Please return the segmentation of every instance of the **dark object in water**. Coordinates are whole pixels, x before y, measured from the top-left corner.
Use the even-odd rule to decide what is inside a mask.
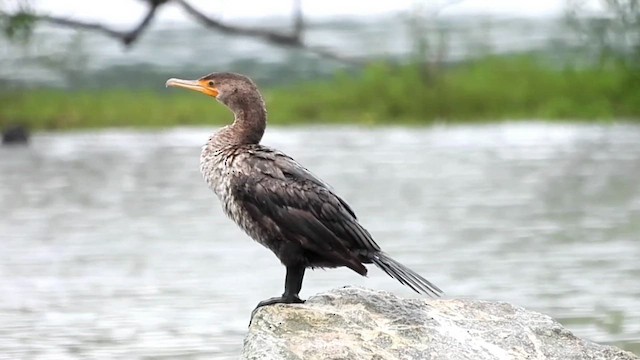
[[[29,132],[27,128],[23,125],[10,125],[2,130],[2,144],[6,145],[27,144],[29,140]]]
[[[332,268],[345,266],[364,276],[368,273],[364,264],[373,263],[395,279],[419,293],[439,296],[443,291],[420,275],[401,264],[382,251],[369,232],[360,225],[353,210],[322,181],[290,157],[279,151],[259,144],[266,127],[266,108],[262,97],[253,81],[242,75],[231,73],[214,73],[195,80],[168,79],[166,86],[185,88],[197,91],[213,97],[230,109],[236,115],[233,124],[224,127],[210,137],[202,151],[200,161],[201,171],[208,184],[221,201],[224,211],[252,238],[275,253],[286,268],[285,290],[282,296],[268,299],[259,303],[257,307],[278,303],[303,303],[298,296],[306,268]]]

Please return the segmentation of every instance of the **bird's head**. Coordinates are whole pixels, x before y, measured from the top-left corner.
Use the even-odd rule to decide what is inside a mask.
[[[167,80],[166,87],[176,87],[194,90],[215,98],[232,110],[238,109],[247,101],[251,102],[260,101],[262,104],[262,99],[255,83],[250,79],[244,75],[233,73],[212,73],[195,80],[185,80],[173,78]]]

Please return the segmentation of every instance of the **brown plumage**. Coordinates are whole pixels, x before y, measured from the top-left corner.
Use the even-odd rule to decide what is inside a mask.
[[[276,303],[302,303],[298,296],[306,268],[328,268],[345,266],[362,275],[367,275],[367,269],[363,264],[374,263],[389,275],[417,292],[437,296],[441,294],[441,290],[423,277],[394,260],[382,251],[365,228],[360,225],[353,210],[323,182],[290,157],[281,152],[259,144],[265,130],[267,117],[264,102],[255,84],[247,76],[231,73],[213,73],[194,81],[171,79],[167,81],[167,86],[180,87],[198,91],[214,97],[236,115],[233,124],[224,127],[210,137],[201,154],[201,171],[205,180],[219,198],[226,214],[256,241],[273,251],[287,269],[284,295],[259,302],[258,307]]]

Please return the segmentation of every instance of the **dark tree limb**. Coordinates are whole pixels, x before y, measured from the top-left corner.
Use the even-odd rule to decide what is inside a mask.
[[[272,31],[267,29],[242,27],[229,25],[208,16],[194,7],[185,0],[174,0],[174,2],[180,5],[185,11],[188,14],[200,23],[206,27],[214,29],[227,34],[262,38],[262,39],[277,45],[290,46],[298,46],[301,44],[300,37],[301,30],[297,32],[295,31],[289,34]]]
[[[101,33],[122,42],[126,46],[131,46],[148,27],[155,16],[159,7],[164,4],[171,2],[178,4],[188,15],[207,28],[227,34],[237,36],[252,37],[274,45],[279,46],[299,49],[326,58],[354,65],[362,65],[363,61],[357,59],[344,57],[325,48],[310,46],[302,41],[302,37],[304,30],[304,21],[301,0],[294,0],[292,31],[286,33],[263,28],[243,27],[225,23],[209,16],[194,7],[186,0],[144,0],[148,6],[148,11],[139,23],[129,31],[118,30],[103,24],[95,22],[90,22],[64,17],[53,16],[24,11],[4,15],[9,17],[28,16],[37,21],[45,22],[56,25]]]
[[[294,0],[293,9],[293,18],[294,20],[293,25],[293,29],[294,33],[298,33],[301,38],[304,27],[304,19],[302,9],[302,0]]]
[[[301,0],[294,0],[293,21],[293,30],[289,33],[284,33],[262,28],[253,28],[230,25],[210,17],[194,7],[187,0],[172,0],[183,8],[187,14],[191,16],[205,27],[217,30],[230,35],[244,36],[258,38],[275,45],[293,48],[297,48],[322,57],[354,65],[363,65],[362,61],[357,59],[345,57],[324,48],[310,46],[303,42],[302,36],[304,29],[303,13],[302,11]]]
[[[125,46],[129,46],[133,44],[148,27],[154,17],[155,17],[158,7],[164,3],[163,1],[148,1],[148,10],[143,18],[135,27],[128,31],[120,31],[99,23],[89,22],[63,17],[46,15],[28,14],[37,21],[47,22],[51,24],[85,30],[95,31],[106,35],[122,42]]]

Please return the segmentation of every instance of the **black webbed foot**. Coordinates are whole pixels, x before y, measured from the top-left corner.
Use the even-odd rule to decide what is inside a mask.
[[[278,297],[273,297],[266,300],[260,302],[256,307],[256,309],[265,306],[280,303],[288,304],[295,303],[304,303],[304,300],[301,300],[297,295],[283,296],[285,295]]]
[[[277,297],[273,297],[259,302],[255,309],[252,311],[249,326],[253,318],[258,309],[264,306],[266,306],[280,303],[287,304],[300,304],[305,302],[305,300],[300,299],[297,295],[283,296]]]
[[[304,303],[304,301],[299,298],[298,294],[301,288],[305,270],[305,266],[298,265],[294,266],[286,266],[285,290],[282,296],[278,297],[274,297],[260,302],[252,312],[249,326],[257,310],[262,307],[279,303],[289,304],[296,303]]]

